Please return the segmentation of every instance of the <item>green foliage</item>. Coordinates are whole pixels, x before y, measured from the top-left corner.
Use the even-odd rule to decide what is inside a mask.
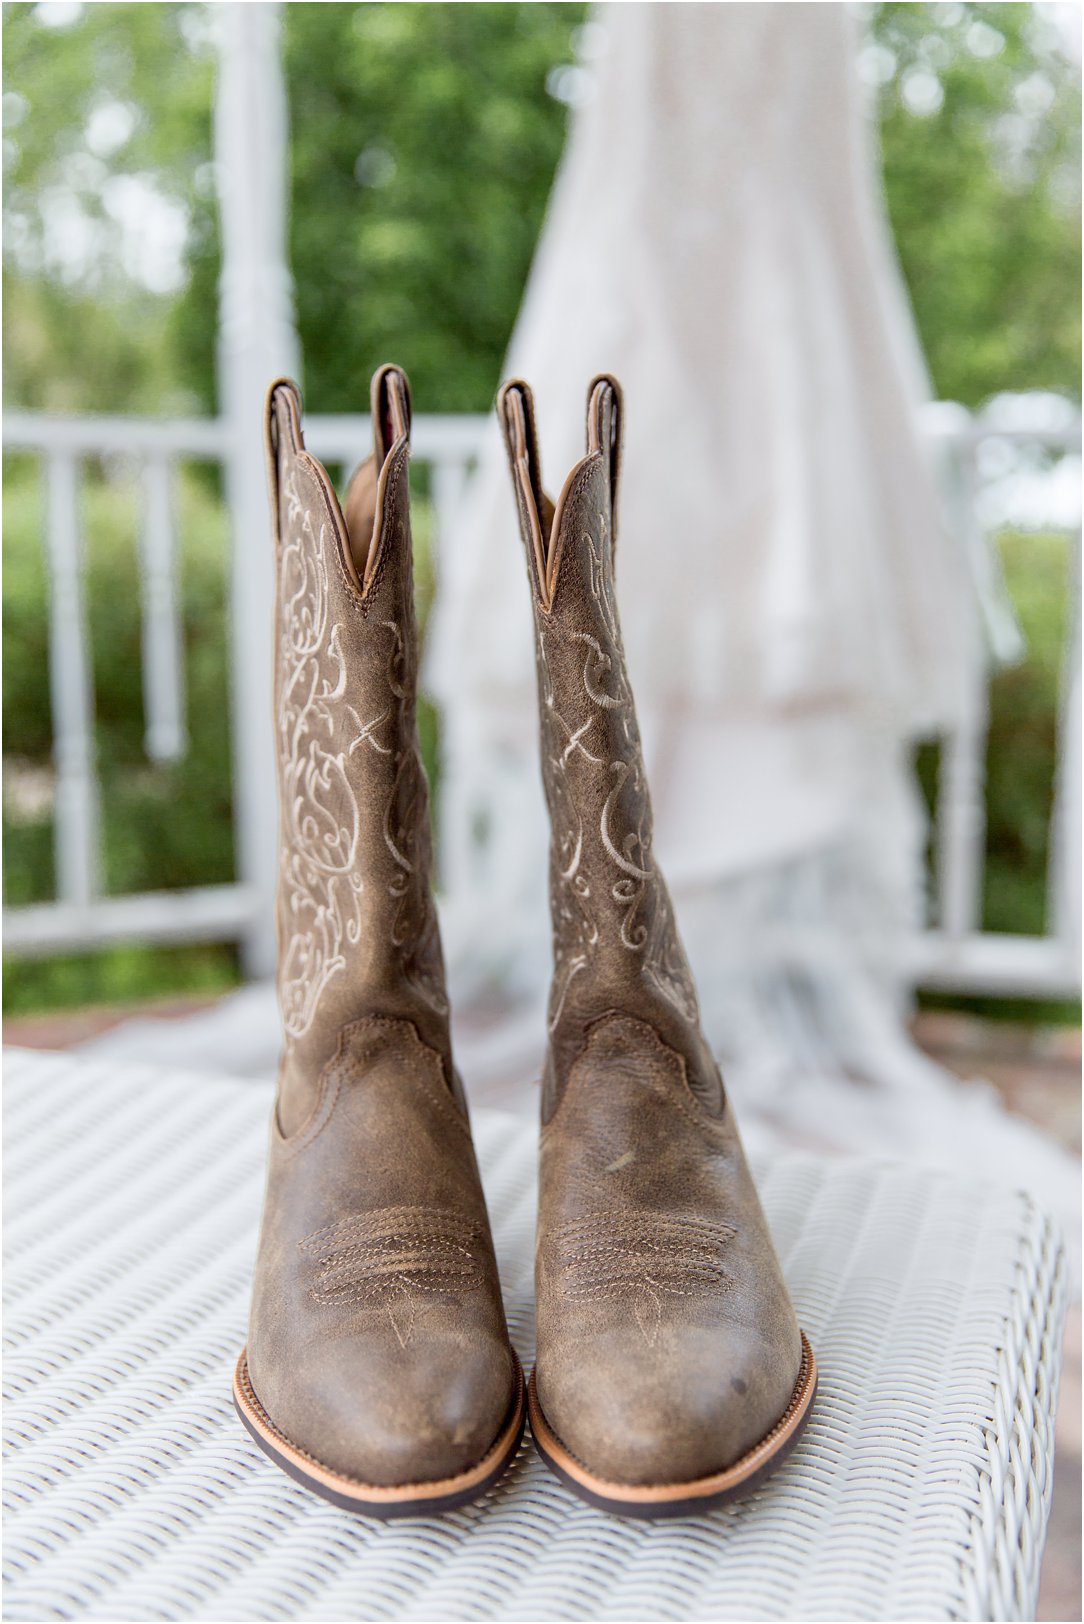
[[[140,654],[141,616],[135,543],[137,510],[134,489],[121,470],[92,474],[83,489],[83,520],[88,552],[87,586],[101,790],[104,885],[107,894],[225,882],[234,878],[225,594],[226,526],[222,505],[203,479],[190,475],[180,481],[179,504],[189,747],[183,762],[157,765],[144,752]],[[41,498],[38,479],[23,465],[6,479],[4,558],[4,890],[12,905],[46,900],[54,893],[50,703],[47,670],[47,596],[41,557]],[[77,1001],[80,986],[86,998],[123,995],[103,965],[112,964],[127,993],[139,959],[120,951],[14,967],[4,993],[19,1007]],[[147,954],[140,991],[146,995],[162,989],[163,966],[170,972],[166,988],[204,986],[211,964],[235,976],[232,952],[193,950],[191,965],[203,979],[190,984],[182,953]]]
[[[1039,534],[1010,531],[997,538],[1004,576],[1026,642],[1027,656],[1018,664],[993,672],[990,684],[985,790],[986,810],[986,853],[982,926],[989,931],[1041,935],[1047,928],[1047,880],[1051,822],[1054,800],[1059,698],[1063,675],[1071,542],[1064,533]],[[929,813],[936,808],[941,746],[927,743],[916,751],[916,770]]]
[[[570,56],[570,34],[586,8],[575,4],[289,6],[286,10],[286,65],[291,94],[293,209],[291,247],[309,395],[319,410],[357,410],[374,367],[393,356],[407,367],[417,400],[428,411],[487,410],[524,284],[565,132],[564,109],[546,94],[547,71]]]
[[[44,764],[50,759],[52,734],[47,677],[48,663],[48,630],[44,548],[44,503],[37,458],[12,456],[4,458],[4,502],[2,652],[4,755]]]
[[[119,4],[107,2],[81,8],[74,22],[49,24],[62,8],[21,3],[4,4],[4,291],[5,401],[39,409],[162,412],[212,408],[218,229],[213,212],[211,131],[213,52],[204,6],[179,3]],[[184,249],[175,256],[149,251],[140,223],[150,209],[169,219]]]
[[[1042,388],[1080,395],[1080,87],[1078,70],[1064,57],[1055,28],[1039,7],[1023,4],[885,4],[874,7],[866,65],[881,81],[879,112],[886,195],[899,253],[938,395],[976,406],[1000,390]]]
[[[1046,883],[1050,820],[1053,808],[1058,708],[1069,592],[1070,541],[1063,535],[1023,535],[1011,533],[1001,539],[1004,571],[1028,645],[1027,660],[994,676],[990,696],[990,725],[987,758],[988,859],[983,922],[989,930],[1040,934],[1047,928]]]
[[[214,944],[168,948],[128,945],[89,954],[63,955],[45,960],[8,960],[4,966],[4,1013],[11,1016],[28,1015],[47,1010],[79,1009],[90,1006],[135,1004],[166,995],[218,994],[240,983],[237,955],[231,948]]]
[[[322,411],[358,409],[374,366],[392,354],[406,365],[426,410],[484,409],[490,402],[565,133],[565,109],[545,93],[547,72],[568,57],[582,4],[289,5],[284,12],[292,127],[292,253],[309,394]],[[23,3],[5,5],[5,269],[6,399],[18,405],[59,410],[165,411],[212,408],[218,240],[213,197],[211,122],[213,10],[192,3],[116,4],[89,5],[69,26],[45,26],[41,7]],[[177,208],[186,233],[179,285],[159,293],[148,283],[129,215],[141,197],[151,206]]]

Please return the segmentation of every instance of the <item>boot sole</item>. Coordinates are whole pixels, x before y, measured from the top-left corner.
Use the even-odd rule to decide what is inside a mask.
[[[274,1424],[257,1397],[249,1376],[246,1346],[239,1357],[233,1380],[234,1405],[247,1431],[273,1463],[302,1486],[344,1510],[381,1519],[439,1514],[471,1502],[491,1488],[516,1455],[526,1420],[525,1386],[522,1369],[514,1351],[515,1389],[511,1409],[494,1444],[479,1463],[461,1474],[440,1480],[392,1486],[370,1484],[346,1477],[326,1466],[291,1442]]]
[[[535,1374],[531,1375],[528,1391],[529,1418],[535,1445],[546,1465],[577,1495],[595,1507],[615,1515],[643,1519],[675,1518],[698,1514],[749,1491],[786,1458],[796,1444],[811,1409],[817,1386],[817,1365],[805,1333],[801,1333],[802,1358],[798,1380],[787,1409],[769,1433],[737,1462],[717,1474],[684,1482],[661,1485],[631,1485],[609,1481],[594,1473],[564,1446],[546,1420],[537,1397]]]

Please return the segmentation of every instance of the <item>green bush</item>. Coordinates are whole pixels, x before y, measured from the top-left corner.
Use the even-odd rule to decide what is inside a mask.
[[[156,765],[147,759],[143,739],[140,578],[136,546],[138,511],[135,486],[124,470],[90,467],[81,494],[101,802],[102,888],[107,895],[226,882],[234,876],[230,767],[226,600],[226,520],[222,503],[205,474],[184,470],[177,491],[189,745],[183,761]],[[48,606],[42,551],[41,481],[25,459],[13,460],[5,481],[3,706],[5,770],[3,867],[5,896],[10,905],[47,900],[55,893],[50,759],[52,731],[47,660]],[[5,978],[5,1008],[20,1009],[205,986],[212,965],[218,981],[236,976],[232,950],[120,950],[10,966]]]
[[[1050,925],[1046,907],[1050,822],[1053,806],[1059,702],[1069,597],[1070,545],[1065,535],[1009,533],[1001,539],[1003,567],[1027,642],[1027,656],[1021,663],[995,674],[991,686],[986,792],[987,814],[987,855],[983,923],[987,930],[1041,935]]]

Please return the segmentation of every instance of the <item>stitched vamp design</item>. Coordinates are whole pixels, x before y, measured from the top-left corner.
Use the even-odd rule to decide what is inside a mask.
[[[316,1258],[315,1279],[309,1294],[318,1303],[368,1306],[386,1309],[400,1342],[405,1346],[412,1328],[419,1293],[456,1294],[481,1288],[486,1278],[482,1228],[454,1211],[416,1207],[394,1207],[353,1215],[311,1234],[299,1243],[300,1250]]]
[[[661,1322],[663,1297],[684,1298],[725,1294],[734,1283],[723,1264],[726,1247],[736,1232],[732,1227],[697,1218],[666,1217],[652,1212],[596,1213],[561,1227],[552,1236],[562,1295],[578,1299],[628,1299],[647,1343],[654,1343]]]

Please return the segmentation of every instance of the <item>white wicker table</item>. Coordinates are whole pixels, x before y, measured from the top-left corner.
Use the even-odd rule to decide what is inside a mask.
[[[775,1477],[745,1501],[694,1520],[656,1525],[611,1520],[571,1497],[525,1446],[509,1474],[483,1502],[440,1518],[388,1525],[352,1517],[307,1494],[269,1465],[244,1433],[230,1406],[230,1371],[243,1336],[262,1182],[269,1091],[260,1085],[8,1050],[5,1072],[8,1331],[5,1560],[8,1620],[742,1619],[895,1620],[1032,1617],[1049,1500],[1064,1273],[1059,1243],[1029,1198],[875,1163],[789,1156],[760,1171],[765,1202],[802,1322],[816,1348],[821,1374],[818,1400],[800,1447]],[[513,1337],[526,1364],[532,1355],[533,1128],[512,1115],[475,1113]]]

